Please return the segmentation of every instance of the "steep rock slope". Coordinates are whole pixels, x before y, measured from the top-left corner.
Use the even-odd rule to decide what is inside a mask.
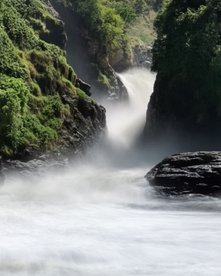
[[[158,136],[160,141],[170,138],[171,139],[175,138],[179,145],[183,144],[186,149],[206,148],[211,149],[219,148],[220,144],[221,104],[221,2],[216,0],[181,1],[175,0],[165,1],[166,4],[156,20],[157,38],[154,44],[153,51],[153,70],[157,72],[157,77],[153,94],[150,101],[147,114],[147,122],[145,130],[145,140],[155,140]]]
[[[68,65],[64,51],[66,40],[63,23],[57,16],[49,1],[37,0],[2,0],[0,4],[0,154],[4,156],[21,156],[29,152],[38,152],[55,149],[70,149],[74,152],[83,148],[105,129],[105,109],[86,96],[84,92],[74,86],[76,77],[72,67]]]

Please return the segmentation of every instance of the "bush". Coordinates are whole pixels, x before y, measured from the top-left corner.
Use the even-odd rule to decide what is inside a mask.
[[[28,96],[29,92],[27,87],[22,79],[9,78],[5,76],[1,75],[0,78],[0,116],[1,120],[0,129],[0,146],[1,152],[5,145],[12,151],[17,149],[21,146],[24,146],[27,142],[23,136],[24,130],[23,121],[23,117],[26,115],[27,111]]]
[[[0,73],[2,73],[15,77],[21,77],[25,78],[27,77],[27,73],[25,69],[25,67],[22,63],[17,50],[9,38],[6,32],[0,27]]]

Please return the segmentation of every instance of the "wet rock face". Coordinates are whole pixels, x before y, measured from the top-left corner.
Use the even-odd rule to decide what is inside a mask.
[[[2,185],[4,183],[5,177],[3,173],[3,169],[2,160],[0,156],[0,185]]]
[[[155,188],[158,192],[169,195],[191,194],[214,195],[221,195],[221,152],[188,152],[174,155],[165,159],[160,163],[154,167],[151,171],[149,171],[145,177],[149,182],[149,184]]]

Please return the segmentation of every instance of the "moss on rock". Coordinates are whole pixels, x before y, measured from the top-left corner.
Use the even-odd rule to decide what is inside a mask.
[[[23,151],[28,148],[40,150],[52,149],[60,143],[62,130],[66,120],[74,120],[74,112],[80,112],[73,107],[83,98],[77,93],[74,85],[76,77],[73,69],[67,64],[65,52],[63,50],[66,39],[63,27],[63,24],[51,7],[47,5],[45,1],[41,0],[2,0],[0,4],[0,119],[0,154],[4,156],[12,156]],[[90,105],[95,105],[92,101]]]

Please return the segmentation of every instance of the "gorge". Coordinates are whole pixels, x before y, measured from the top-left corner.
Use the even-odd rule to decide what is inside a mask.
[[[207,1],[183,1],[184,8],[177,0],[165,1],[166,5],[160,12],[155,24],[160,24],[153,50],[153,64],[156,74],[142,65],[150,65],[149,52],[154,36],[152,21],[162,1],[154,0],[127,0],[123,1],[89,0],[3,0],[0,4],[0,153],[2,160],[0,167],[0,276],[25,276],[29,275],[48,276],[104,276],[185,275],[219,276],[221,271],[220,259],[221,211],[220,197],[207,191],[220,191],[220,163],[220,152],[181,153],[165,159],[154,167],[162,158],[185,149],[204,150],[219,147],[219,137],[209,136],[199,141],[188,126],[201,127],[198,133],[204,137],[206,122],[217,129],[208,118],[209,110],[216,107],[210,118],[219,114],[219,93],[206,105],[207,96],[200,98],[200,90],[189,89],[185,79],[178,69],[185,67],[191,59],[184,60],[185,66],[174,59],[182,56],[174,38],[172,45],[166,39],[171,38],[168,29],[164,29],[163,22],[179,32],[191,20],[190,32],[196,25],[202,27],[200,34],[204,33],[204,23],[213,21],[216,16],[210,17],[212,8]],[[81,78],[91,85],[92,97],[88,97],[76,84],[76,78]],[[185,32],[185,47],[194,49],[196,39],[192,33]],[[215,10],[218,15],[220,5],[213,0]],[[94,46],[96,50],[92,59],[88,53]],[[134,58],[129,53],[132,48],[138,49]],[[217,55],[211,65],[215,65],[220,52],[215,46]],[[194,85],[198,76],[191,71],[193,81]],[[192,103],[189,94],[199,96]],[[210,32],[214,39],[219,31]],[[189,136],[180,130],[188,130]],[[199,98],[202,105],[196,106]],[[213,117],[218,122],[220,117]],[[115,35],[110,39],[113,30]]]
[[[143,177],[147,169],[147,161],[140,158],[132,149],[133,139],[136,135],[130,131],[131,125],[139,125],[142,118],[135,113],[134,109],[138,110],[145,119],[145,108],[141,111],[143,102],[137,101],[131,103],[127,102],[113,114],[113,105],[107,106],[107,120],[109,127],[109,135],[108,146],[99,144],[89,151],[87,155],[64,166],[57,163],[40,163],[32,171],[28,168],[8,174],[0,194],[1,203],[0,214],[1,219],[0,256],[0,269],[1,275],[31,275],[35,274],[40,276],[81,275],[89,276],[96,275],[167,275],[190,275],[194,273],[203,276],[214,275],[218,276],[221,268],[219,255],[221,248],[219,241],[221,230],[221,221],[220,217],[221,203],[218,198],[195,196],[185,196],[178,198],[169,198],[161,197],[148,185]],[[147,71],[142,69],[125,72],[120,76],[127,88],[133,101],[134,82],[142,77],[144,86],[139,87],[141,99],[148,96],[146,89],[147,85],[151,94],[154,77]],[[117,123],[128,125],[128,129],[119,128]],[[142,129],[141,124],[137,129],[137,133]]]

